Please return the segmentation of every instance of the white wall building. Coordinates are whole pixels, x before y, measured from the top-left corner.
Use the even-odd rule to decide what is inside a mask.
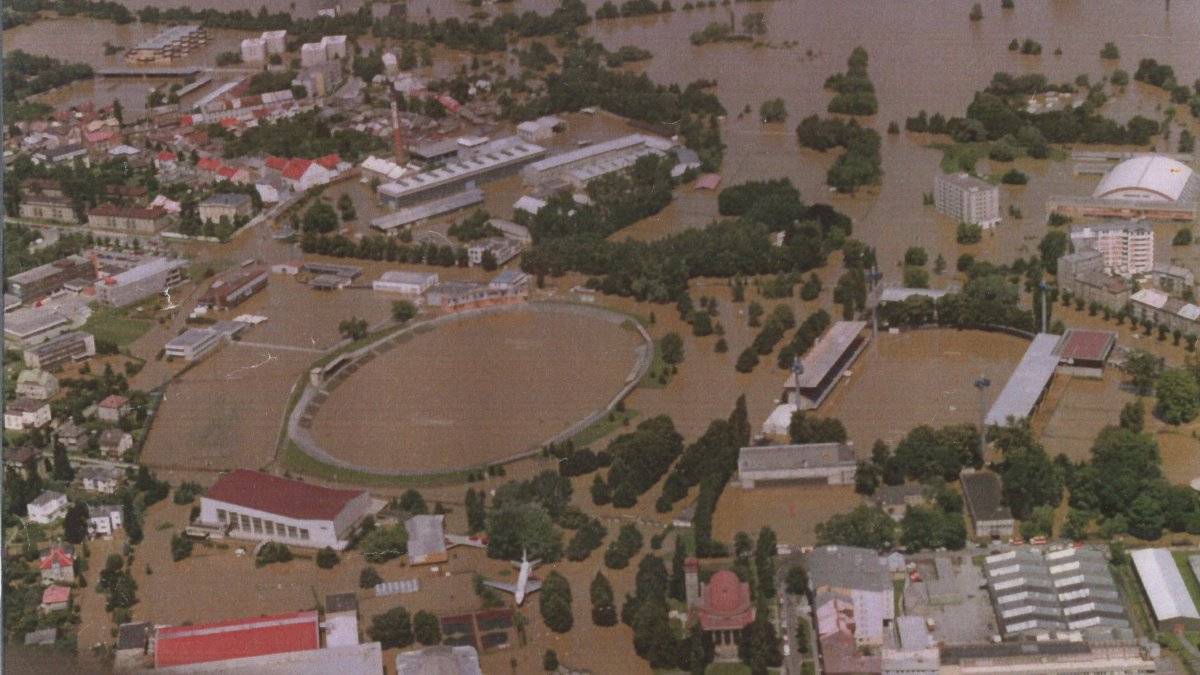
[[[30,398],[18,398],[6,405],[4,413],[4,426],[5,430],[21,431],[43,427],[51,422],[51,411],[48,403]]]
[[[201,511],[198,521],[203,525],[226,528],[229,536],[240,539],[275,541],[290,545],[316,548],[331,547],[337,550],[345,550],[356,527],[367,514],[371,504],[369,493],[362,490],[338,490],[249,470],[240,469],[224,475],[201,497]]]
[[[117,530],[122,529],[123,525],[122,514],[122,507],[114,505],[93,505],[88,507],[88,532],[90,536],[109,536]]]
[[[240,44],[241,57],[243,62],[248,63],[260,63],[266,60],[266,45],[264,40],[260,37],[243,39]]]
[[[385,271],[379,279],[372,283],[373,291],[392,292],[408,295],[420,295],[439,282],[439,276],[435,273],[414,272],[406,271]]]
[[[45,491],[27,504],[27,512],[30,521],[40,524],[48,524],[60,518],[64,517],[68,508],[68,500],[64,494],[51,491]]]
[[[1154,229],[1142,221],[1120,221],[1122,222],[1100,223],[1072,227],[1070,237],[1076,252],[1089,248],[1099,251],[1103,256],[1105,273],[1128,278],[1132,276],[1149,272],[1154,265]]]
[[[179,335],[167,342],[164,346],[164,352],[167,357],[178,358],[191,362],[202,358],[221,344],[224,336],[219,332],[203,328],[189,328]]]
[[[937,211],[963,222],[978,225],[986,229],[993,227],[1000,222],[999,199],[999,187],[965,173],[949,174],[939,174],[935,177],[934,194],[934,203]]]
[[[784,480],[816,480],[832,485],[852,484],[855,479],[857,463],[854,449],[842,443],[815,443],[798,445],[753,446],[739,449],[738,476],[743,488],[752,490],[757,482]]]

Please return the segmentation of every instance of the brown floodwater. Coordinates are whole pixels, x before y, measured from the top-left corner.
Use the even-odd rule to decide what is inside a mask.
[[[602,406],[621,388],[635,361],[634,349],[640,342],[636,333],[616,323],[581,314],[525,308],[500,314],[451,322],[406,341],[354,374],[331,393],[312,423],[316,438],[329,453],[352,463],[395,470],[435,470],[462,467],[502,459],[532,448]]]

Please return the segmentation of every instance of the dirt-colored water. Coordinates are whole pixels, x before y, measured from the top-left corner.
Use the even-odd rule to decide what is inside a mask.
[[[852,486],[807,485],[793,484],[766,484],[751,490],[745,490],[732,480],[723,492],[713,519],[713,537],[720,541],[731,542],[738,531],[755,535],[762,526],[769,526],[775,530],[780,543],[802,546],[810,546],[816,543],[816,525],[837,514],[849,511],[862,502],[862,496],[855,493]]]
[[[634,349],[640,342],[636,333],[615,323],[584,315],[527,309],[448,323],[402,344],[357,372],[331,393],[313,421],[316,439],[333,455],[358,464],[382,468],[420,470],[460,467],[505,458],[531,448],[602,406],[622,387],[635,361]]]

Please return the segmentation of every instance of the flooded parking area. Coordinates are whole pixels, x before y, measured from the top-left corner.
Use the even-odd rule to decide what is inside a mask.
[[[995,399],[1028,346],[1028,341],[1005,334],[971,330],[932,329],[910,331],[897,334],[881,332],[873,346],[869,346],[850,369],[851,373],[817,411],[816,415],[837,418],[844,423],[860,457],[867,457],[874,441],[879,438],[893,445],[915,426],[926,424],[936,427],[958,423],[979,423],[981,399],[973,383],[982,375],[993,382],[988,392],[989,403]]]
[[[585,314],[529,308],[454,321],[416,335],[374,359],[331,392],[313,420],[313,434],[324,449],[340,459],[360,465],[395,470],[440,470],[474,465],[506,458],[530,449],[603,406],[620,390],[636,361],[635,349],[641,342],[635,330]]]

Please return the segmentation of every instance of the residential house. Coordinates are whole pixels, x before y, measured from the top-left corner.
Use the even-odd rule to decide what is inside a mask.
[[[28,517],[32,522],[40,524],[48,524],[65,516],[68,508],[68,500],[64,494],[51,491],[45,491],[27,504]]]
[[[814,549],[808,556],[809,584],[814,601],[817,634],[823,658],[823,671],[829,673],[881,672],[880,652],[895,617],[894,587],[886,561],[873,550],[846,546],[825,546]]]
[[[68,418],[56,431],[56,436],[57,440],[64,448],[70,452],[78,451],[85,448],[89,436],[89,432],[81,426],[76,424],[73,419]]]
[[[105,537],[110,536],[117,530],[122,529],[122,507],[115,505],[88,505],[88,535],[94,537]]]
[[[41,553],[39,560],[39,568],[42,584],[62,583],[69,584],[74,583],[75,577],[74,565],[75,559],[73,546],[64,544],[56,544]]]
[[[117,428],[109,428],[100,433],[99,444],[101,452],[107,456],[115,458],[121,457],[124,453],[132,448],[133,440],[132,435]]]
[[[79,476],[83,489],[87,491],[109,494],[115,493],[124,477],[122,471],[116,467],[96,466],[87,466],[79,469]]]
[[[883,510],[894,520],[898,522],[902,520],[910,507],[925,505],[928,501],[925,496],[925,486],[915,483],[904,483],[899,485],[882,485],[875,492],[871,500],[875,505]]]
[[[146,235],[154,235],[166,227],[168,214],[165,209],[154,207],[147,208],[118,206],[111,204],[102,204],[88,210],[88,224],[91,228],[107,230],[117,230]]]
[[[3,451],[4,466],[18,471],[28,479],[28,474],[27,467],[31,462],[35,462],[42,457],[42,451],[34,446],[26,445],[18,447],[14,447],[10,444],[5,444]]]
[[[18,396],[44,401],[54,396],[58,390],[58,382],[56,377],[49,372],[39,369],[28,369],[20,372],[17,381],[16,392]]]
[[[4,426],[6,430],[21,431],[40,428],[47,425],[51,422],[51,410],[48,402],[40,401],[26,397],[22,397],[8,403],[4,411]]]
[[[100,420],[116,423],[130,411],[129,402],[127,398],[116,394],[113,394],[100,401],[97,407],[97,415]]]
[[[240,217],[247,217],[251,215],[253,202],[249,194],[238,193],[218,193],[200,202],[198,209],[201,222],[219,222],[223,217],[230,223],[234,222]]]
[[[40,610],[44,613],[67,610],[70,603],[70,587],[57,585],[52,585],[44,589],[40,606]]]

